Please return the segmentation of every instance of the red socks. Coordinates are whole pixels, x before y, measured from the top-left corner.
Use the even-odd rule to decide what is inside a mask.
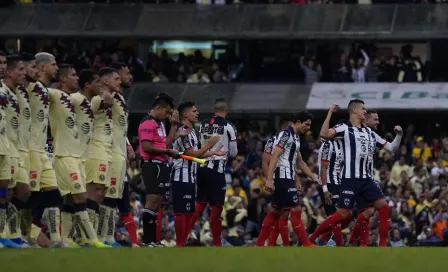
[[[342,233],[341,224],[338,224],[333,230],[333,238],[337,246],[339,247],[344,245],[344,242]]]
[[[138,244],[137,231],[135,230],[137,230],[135,222],[131,214],[129,213],[127,214],[120,214],[120,216],[123,222],[125,227],[127,230],[133,244]]]
[[[261,230],[256,242],[256,246],[264,246],[266,240],[269,236],[271,232],[272,228],[277,221],[279,217],[280,216],[272,211],[269,211],[265,218],[264,219]]]
[[[386,205],[378,209],[379,213],[379,235],[380,239],[379,246],[382,247],[386,247],[387,245],[389,231],[389,227],[390,211],[389,205]]]
[[[330,231],[325,233],[321,235],[320,235],[319,239],[325,242],[325,243],[329,241],[327,240],[329,240],[333,233],[334,232]]]
[[[218,247],[222,246],[221,241],[222,224],[221,219],[221,215],[223,208],[222,206],[213,206],[211,207],[210,220],[210,226],[213,239],[213,246]]]
[[[317,237],[329,231],[332,231],[335,226],[343,221],[346,217],[345,217],[338,212],[335,212],[334,214],[328,217],[325,221],[320,224],[314,232],[310,235],[309,240],[314,242]],[[351,211],[348,216],[351,217]]]
[[[187,223],[187,217],[189,216],[182,214],[176,214],[175,217],[175,222],[176,242],[176,246],[180,247],[185,246],[187,237],[185,236],[187,232],[186,233]]]
[[[288,218],[279,218],[278,223],[278,227],[282,240],[284,248],[285,247],[289,246],[289,233],[288,222]]]
[[[195,213],[189,216],[187,229],[187,233],[189,234],[193,228],[196,222],[202,214],[207,206],[207,203],[203,202],[196,202],[195,207]]]
[[[297,210],[295,211],[291,210],[290,215],[291,213],[291,222],[294,230],[297,235],[300,242],[303,246],[313,246],[313,244],[308,240],[306,230],[301,218],[302,211],[301,210]]]
[[[160,208],[157,214],[157,218],[156,233],[156,241],[159,242],[161,241],[162,231],[163,212],[163,210],[164,209]]]
[[[276,242],[279,234],[279,227],[278,220],[271,228],[271,232],[268,241],[268,246],[276,246]]]

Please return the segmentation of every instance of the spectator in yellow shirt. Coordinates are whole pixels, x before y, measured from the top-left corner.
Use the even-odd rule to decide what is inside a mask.
[[[404,156],[400,156],[400,157],[399,161],[394,164],[391,170],[391,182],[396,186],[398,186],[401,182],[401,174],[404,170],[406,172],[408,176],[409,176],[411,168],[410,166],[406,164],[406,159]]]
[[[129,175],[131,179],[138,175],[139,173],[140,175],[140,171],[137,166],[137,162],[136,160],[132,160],[131,162],[130,160],[129,166],[127,170]]]
[[[244,202],[244,206],[246,207],[248,203],[248,198],[246,193],[242,188],[240,179],[238,177],[234,177],[232,181],[232,185],[226,191],[226,196],[238,196],[242,198]]]
[[[417,137],[417,146],[414,147],[412,153],[414,158],[421,158],[423,162],[426,162],[428,158],[434,157],[433,156],[433,154],[431,148],[427,146],[425,142],[424,141],[423,137],[419,136],[421,137]]]

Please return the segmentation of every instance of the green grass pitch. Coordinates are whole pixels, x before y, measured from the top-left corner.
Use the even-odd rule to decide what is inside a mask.
[[[82,249],[0,249],[0,271],[9,272],[91,272],[169,272],[173,271],[186,272],[276,272],[321,272],[325,271],[336,272],[398,272],[402,271],[409,272],[415,271],[424,272],[438,271],[445,269],[448,252],[447,248],[331,248],[327,247],[313,248],[267,248],[249,248],[245,247],[235,248],[193,248],[146,248]]]

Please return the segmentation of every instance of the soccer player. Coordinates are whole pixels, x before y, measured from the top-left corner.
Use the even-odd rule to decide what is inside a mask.
[[[160,93],[156,98],[152,105],[152,110],[141,122],[139,128],[139,142],[140,154],[142,158],[142,176],[146,192],[146,201],[142,216],[143,226],[143,245],[150,247],[161,247],[164,246],[156,242],[157,217],[157,213],[160,208],[160,203],[165,191],[165,183],[169,181],[169,174],[168,157],[175,158],[179,156],[178,152],[171,149],[167,149],[167,137],[164,122],[172,111],[174,106],[172,97],[164,93]]]
[[[326,219],[310,236],[310,240],[314,241],[318,236],[331,230],[337,225],[351,216],[351,211],[356,200],[360,198],[373,205],[379,212],[379,224],[380,246],[386,246],[389,227],[389,206],[383,196],[379,189],[372,180],[372,173],[371,169],[373,162],[373,158],[375,147],[380,147],[386,145],[387,141],[383,139],[362,124],[365,119],[366,111],[363,100],[356,99],[350,101],[348,107],[350,118],[348,123],[335,126],[334,128],[330,128],[329,124],[333,113],[339,109],[339,105],[332,105],[322,126],[320,133],[321,137],[328,139],[333,139],[341,136],[344,149],[344,161],[339,199],[337,203],[337,211]],[[397,130],[402,128],[396,127]]]
[[[31,135],[29,143],[30,170],[29,174],[31,193],[30,199],[32,207],[38,214],[33,214],[36,219],[40,219],[39,205],[43,207],[43,212],[46,218],[50,235],[50,239],[54,246],[59,247],[64,247],[67,245],[62,242],[59,229],[60,221],[60,215],[61,195],[58,188],[56,177],[53,167],[45,151],[45,147],[47,139],[49,108],[49,97],[47,87],[52,79],[56,76],[58,69],[54,56],[48,53],[42,52],[35,55],[38,72],[38,81],[30,83],[27,87],[31,112]]]
[[[92,137],[94,117],[91,105],[92,99],[100,93],[100,82],[98,72],[92,70],[86,69],[80,71],[79,75],[78,84],[80,91],[71,94],[71,98],[75,108],[78,132],[79,136],[80,144],[79,148],[81,153],[82,168],[81,170],[83,175],[82,180],[86,182],[87,198],[86,206],[89,219],[95,230],[97,229],[98,221],[99,206],[95,197],[91,197],[97,195],[96,188],[97,184],[89,183],[87,181],[87,177],[85,173],[85,167],[88,154],[88,148]],[[80,241],[80,244],[84,244],[88,241]],[[82,231],[80,236],[84,239]],[[79,228],[74,228],[78,231]]]
[[[19,120],[20,110],[15,93],[18,86],[25,83],[25,75],[24,66],[19,56],[15,55],[7,56],[7,68],[2,81],[2,88],[7,91],[8,102],[2,119],[6,119],[6,127],[3,133],[5,133],[9,142],[8,148],[8,152],[10,160],[10,170],[11,178],[8,185],[9,190],[13,193],[17,180],[21,180],[21,183],[26,183],[27,179],[27,174],[22,163],[20,161],[20,156],[17,148],[19,128]],[[9,222],[10,239],[10,244],[6,245],[9,247],[30,247],[21,237],[19,209],[23,207],[22,203],[14,196],[13,203],[8,203],[7,215],[7,219]],[[6,199],[7,203],[10,199]]]
[[[198,169],[197,180],[197,198],[194,215],[189,219],[188,231],[190,232],[194,225],[205,209],[208,203],[211,207],[210,218],[209,216],[210,225],[213,241],[213,245],[218,247],[222,246],[221,239],[222,226],[221,215],[225,199],[226,183],[224,171],[226,163],[229,157],[235,157],[238,151],[236,142],[237,132],[236,128],[229,121],[225,119],[229,111],[227,102],[224,99],[220,98],[215,100],[213,105],[214,115],[210,118],[206,119],[201,123],[200,130],[200,136],[201,146],[206,146],[209,140],[214,136],[221,136],[219,142],[214,146],[213,151],[221,149],[227,153],[222,156],[215,156],[204,165]]]
[[[185,246],[189,231],[188,226],[189,220],[195,211],[196,184],[197,163],[180,158],[173,160],[173,166],[171,174],[171,181],[173,208],[175,219],[176,245],[179,247]],[[187,101],[179,105],[178,111],[182,121],[178,129],[191,131],[188,135],[177,138],[173,144],[173,149],[185,155],[200,158],[207,158],[213,156],[223,156],[226,152],[221,150],[209,151],[220,140],[220,136],[215,136],[210,139],[205,146],[199,148],[200,145],[196,133],[193,128],[194,125],[198,120],[199,113],[194,102]]]
[[[138,247],[137,228],[131,212],[131,208],[129,196],[129,188],[127,170],[126,172],[127,159],[135,159],[135,153],[126,136],[127,130],[123,131],[117,130],[118,131],[113,134],[125,132],[125,150],[120,149],[120,155],[125,155],[126,160],[125,167],[125,174],[123,182],[123,188],[121,194],[116,200],[118,209],[120,213],[120,217],[123,221],[124,225],[128,232],[132,242],[133,247]],[[123,96],[125,90],[131,87],[133,78],[127,65],[120,62],[114,62],[110,64],[110,68],[115,69],[119,74],[121,83],[119,92],[114,92],[113,96],[115,101],[113,108],[113,118],[115,121],[114,126],[116,129],[119,125],[121,126],[122,122],[116,122],[124,116],[119,115],[120,105],[124,105],[126,109],[126,116],[128,115],[126,102]],[[127,116],[126,117],[126,128],[127,126]],[[114,137],[115,142],[117,138]],[[114,142],[118,145],[120,143]],[[118,137],[122,139],[122,136]]]
[[[69,237],[74,225],[78,224],[88,239],[91,246],[96,247],[105,247],[105,245],[98,241],[93,225],[90,221],[86,208],[86,194],[84,175],[84,169],[81,158],[84,154],[80,146],[80,142],[76,116],[76,111],[70,95],[76,91],[78,87],[78,77],[74,67],[64,64],[59,67],[58,79],[59,89],[50,88],[48,93],[50,104],[49,118],[51,127],[51,133],[53,138],[54,154],[54,168],[58,178],[58,183],[61,194],[64,199],[64,203],[63,210],[61,215],[62,227],[61,235],[64,242],[75,247],[73,240]]]
[[[30,139],[31,123],[31,114],[28,93],[26,87],[32,82],[36,82],[38,73],[36,66],[35,58],[35,54],[22,53],[21,55],[23,63],[25,67],[25,76],[26,84],[18,86],[16,93],[17,98],[20,110],[19,123],[19,135],[17,148],[19,149],[20,158],[24,165],[26,179],[26,183],[17,182],[16,186],[15,197],[26,204],[23,208],[22,207],[20,218],[22,222],[22,230],[25,234],[26,240],[31,241],[32,212],[31,211],[30,201],[28,201],[30,193],[29,178],[30,163],[29,152],[29,148],[28,144]]]
[[[282,238],[283,246],[289,246],[289,238],[288,221],[288,217],[278,220],[273,226],[268,241],[268,246],[275,246],[277,241],[278,235],[280,234]],[[274,144],[277,138],[279,133],[274,135],[266,142],[262,159],[262,168],[264,176],[267,177],[268,170],[271,156],[274,150]],[[292,123],[292,120],[288,119],[283,119],[280,124],[280,131],[282,131],[289,127]]]
[[[317,178],[307,165],[303,160],[300,151],[300,139],[298,135],[307,132],[310,128],[313,117],[308,111],[300,111],[293,117],[293,124],[279,134],[275,143],[275,148],[269,163],[266,185],[266,190],[273,193],[272,209],[266,216],[263,222],[262,228],[256,243],[257,246],[263,246],[270,233],[272,226],[282,217],[287,219],[288,214],[284,212],[289,209],[291,218],[291,222],[294,230],[303,246],[314,246],[308,240],[306,236],[306,231],[301,218],[302,211],[298,201],[297,186],[294,179],[295,175],[296,167],[300,168],[307,176],[315,182],[317,182]]]
[[[375,209],[368,204],[371,204],[366,202],[361,198],[356,201],[359,212],[360,211],[351,234],[349,242],[347,242],[351,245],[355,245],[359,238],[359,245],[363,247],[368,246],[369,238],[369,226],[370,218],[374,215]],[[391,152],[396,152],[399,148],[402,137],[402,129],[397,127],[393,129],[397,132],[397,133],[394,139],[391,143],[387,142],[382,148]],[[368,127],[373,131],[377,131],[377,127],[379,124],[379,117],[377,111],[369,110],[366,115],[366,119],[364,125]],[[371,175],[373,180],[374,175],[373,170],[373,163],[370,165],[372,173]],[[378,184],[374,181],[378,186]],[[381,193],[381,187],[380,190]]]
[[[329,216],[336,212],[336,203],[339,197],[339,188],[341,180],[340,174],[342,167],[344,153],[342,143],[339,139],[334,140],[325,140],[322,144],[319,150],[318,159],[319,177],[323,186],[318,187],[319,194],[321,199],[324,204],[325,214]],[[337,246],[343,246],[343,239],[341,227],[341,223],[335,226],[332,231],[328,233],[329,235],[333,234],[334,240]],[[338,123],[343,123],[344,121],[340,122]]]
[[[92,139],[88,148],[88,157],[85,165],[87,181],[92,188],[88,190],[89,198],[95,201],[100,205],[97,227],[97,235],[101,241],[105,241],[109,244],[115,243],[114,232],[114,225],[113,225],[116,206],[112,207],[102,204],[107,190],[113,182],[116,191],[117,181],[111,179],[111,165],[113,157],[112,151],[114,139],[113,130],[112,109],[113,101],[108,105],[106,100],[107,96],[111,97],[114,92],[119,90],[120,84],[120,78],[116,70],[109,68],[104,68],[99,71],[99,75],[101,87],[101,94],[93,97],[91,101],[91,106],[94,118]]]
[[[11,163],[9,155],[9,142],[8,138],[6,134],[6,118],[0,118],[0,247],[17,247],[19,246],[7,238],[5,230],[7,221],[7,208],[8,186],[11,179]],[[9,95],[7,90],[3,88],[0,88],[0,116],[4,117],[7,108],[9,104]],[[6,59],[4,59],[4,54],[0,54],[0,75],[3,79],[6,71]]]

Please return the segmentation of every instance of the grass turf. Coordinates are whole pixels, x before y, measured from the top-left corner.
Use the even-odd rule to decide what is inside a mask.
[[[0,256],[1,271],[10,272],[20,271],[49,272],[132,272],[136,271],[161,272],[177,271],[182,272],[253,272],[292,272],[296,271],[315,272],[329,271],[334,272],[348,272],[352,271],[369,272],[381,272],[412,271],[425,272],[439,270],[445,266],[448,250],[444,248],[332,248],[325,247],[315,248],[249,248],[245,247],[233,248],[188,248],[141,248],[137,249],[127,248],[99,249],[0,249]]]

